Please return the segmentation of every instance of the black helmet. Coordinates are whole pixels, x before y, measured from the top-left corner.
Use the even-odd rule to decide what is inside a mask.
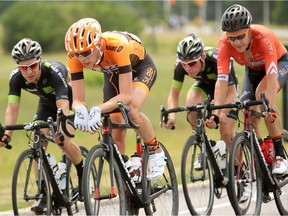
[[[194,60],[200,58],[204,50],[204,45],[201,39],[197,38],[196,35],[197,34],[192,33],[185,38],[179,42],[177,49],[176,55],[178,59],[182,61],[185,60]]]
[[[14,61],[17,63],[20,61],[26,60],[34,58],[38,58],[41,56],[42,52],[42,51],[41,47],[39,43],[28,38],[23,38],[25,39],[20,40],[14,47],[11,54]]]
[[[234,4],[227,9],[222,16],[221,23],[223,32],[224,31],[229,32],[233,32],[237,31],[241,29],[244,29],[249,27],[252,21],[252,17],[249,11],[243,6],[236,4]]]

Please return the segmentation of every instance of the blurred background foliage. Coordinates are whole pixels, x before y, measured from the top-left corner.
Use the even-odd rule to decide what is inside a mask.
[[[114,30],[123,30],[131,32],[138,35],[143,33],[147,28],[151,29],[150,33],[152,47],[157,51],[156,43],[154,38],[157,27],[169,24],[169,20],[173,15],[181,18],[186,22],[193,21],[199,25],[205,25],[206,22],[218,22],[214,28],[219,29],[219,21],[224,10],[229,6],[235,3],[235,1],[216,1],[198,0],[184,1],[180,0],[148,1],[109,1],[104,1],[12,1],[0,1],[0,23],[4,29],[1,42],[3,47],[4,52],[9,53],[15,43],[24,37],[30,37],[40,42],[45,52],[52,52],[64,50],[64,37],[67,30],[71,24],[84,17],[92,17],[96,19],[100,22],[103,31]],[[253,23],[276,24],[286,24],[288,19],[288,13],[285,11],[288,7],[288,1],[241,1],[241,4],[247,7],[253,15]]]

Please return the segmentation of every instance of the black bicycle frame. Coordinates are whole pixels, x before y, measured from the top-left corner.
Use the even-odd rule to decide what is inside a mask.
[[[244,130],[243,130],[247,137],[249,141],[252,145],[249,147],[251,147],[250,151],[252,156],[256,155],[260,166],[260,170],[262,171],[264,185],[269,188],[269,191],[274,191],[275,187],[279,189],[280,189],[276,182],[278,182],[275,178],[271,173],[267,163],[262,152],[260,144],[256,136],[256,134],[252,124],[252,118],[254,111],[247,108],[245,108],[244,111]],[[256,161],[252,160],[253,165],[253,169],[255,167],[254,162]]]
[[[119,165],[119,169],[123,180],[128,189],[130,194],[133,195],[135,204],[139,205],[139,207],[144,207],[146,202],[143,199],[141,195],[138,191],[136,187],[136,183],[131,180],[131,177],[129,172],[125,166],[125,164],[120,152],[111,135],[112,133],[112,129],[117,125],[113,123],[113,128],[112,125],[111,120],[109,114],[103,114],[104,117],[103,122],[103,130],[102,135],[104,140],[100,143],[109,154],[110,155],[106,155],[109,157],[110,165],[111,180],[110,178],[111,184],[111,192],[110,196],[115,198],[114,190],[115,186],[114,177],[114,159],[116,160],[115,162]],[[120,124],[116,126],[120,127],[118,128],[132,128],[127,125],[123,124],[123,125]],[[104,199],[108,197],[101,197],[100,195],[99,199]],[[98,174],[97,178],[99,178],[97,182],[98,182],[101,177]]]
[[[204,123],[205,114],[200,110],[202,109],[198,109],[197,112],[197,120],[196,135],[198,140],[199,138],[200,143],[204,143],[206,145],[202,145],[203,148],[201,149],[202,153],[206,154],[212,168],[214,172],[216,186],[226,186],[228,182],[228,180],[223,173],[218,164],[215,157],[206,132],[204,127],[205,127],[203,123]],[[205,155],[204,157],[203,174],[205,179],[206,171],[205,173],[206,168],[206,164]]]

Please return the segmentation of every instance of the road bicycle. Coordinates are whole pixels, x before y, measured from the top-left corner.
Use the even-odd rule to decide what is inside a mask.
[[[12,125],[0,125],[0,132],[1,138],[4,134],[5,130],[23,130],[27,131],[28,143],[29,149],[24,150],[17,159],[14,169],[12,180],[12,203],[14,215],[30,215],[34,213],[31,209],[35,202],[42,198],[41,202],[47,202],[43,212],[39,212],[36,214],[59,215],[62,213],[62,209],[66,209],[68,214],[72,215],[80,210],[77,203],[79,192],[78,179],[76,170],[63,151],[62,156],[62,162],[66,164],[66,188],[64,189],[59,188],[52,169],[49,163],[48,154],[41,141],[46,140],[57,145],[55,142],[55,132],[59,132],[60,123],[64,132],[71,137],[74,136],[68,132],[65,123],[67,119],[60,109],[56,115],[58,115],[57,122],[54,122],[50,116],[46,122],[36,122]],[[81,152],[84,158],[87,156],[88,151],[85,147],[81,146]],[[44,128],[50,129],[51,135],[46,135],[39,129]],[[11,149],[12,147],[7,141],[6,148]],[[41,182],[37,180],[41,178]]]
[[[189,137],[184,145],[181,158],[181,172],[182,186],[186,202],[189,210],[192,215],[210,215],[213,209],[214,195],[219,199],[225,196],[222,194],[223,188],[227,188],[228,176],[225,169],[219,166],[213,152],[213,145],[215,141],[209,139],[205,130],[205,119],[212,115],[212,110],[228,108],[227,105],[222,105],[216,106],[210,103],[212,98],[208,97],[203,104],[199,104],[190,106],[185,106],[173,108],[167,110],[164,106],[161,106],[161,112],[160,121],[167,122],[169,113],[186,112],[197,112],[197,126],[192,135]],[[201,153],[201,163],[202,169],[199,170],[194,167],[198,163],[199,155]],[[227,156],[225,162],[227,167]]]
[[[160,215],[178,215],[178,189],[176,176],[172,160],[166,148],[160,142],[160,145],[164,152],[166,157],[166,164],[164,174],[158,179],[150,181],[146,177],[149,165],[149,153],[146,145],[141,143],[138,136],[136,147],[136,151],[142,157],[141,178],[141,183],[135,183],[131,178],[129,171],[125,166],[123,158],[118,150],[117,146],[114,142],[111,135],[112,128],[138,128],[139,126],[133,123],[129,116],[129,108],[119,101],[118,105],[125,121],[123,124],[116,124],[111,122],[109,113],[102,114],[103,120],[102,138],[100,138],[101,134],[99,132],[99,144],[94,146],[89,152],[86,159],[83,176],[83,189],[85,209],[87,215],[138,215],[141,207],[147,215],[151,215],[155,212]],[[93,173],[97,173],[96,177]]]
[[[260,215],[262,202],[266,203],[275,200],[278,210],[281,215],[288,215],[288,175],[278,176],[272,175],[272,166],[266,162],[258,140],[252,125],[252,116],[264,117],[261,113],[251,110],[250,107],[256,105],[263,105],[265,113],[269,110],[267,101],[263,93],[260,101],[240,102],[235,104],[235,108],[243,111],[244,115],[243,130],[236,135],[231,146],[228,171],[233,174],[229,175],[229,182],[230,200],[236,215],[242,215],[247,214]],[[284,144],[284,153],[287,159],[287,153]],[[274,199],[268,194],[273,191]],[[283,137],[287,137],[285,130],[283,130]],[[243,201],[243,195],[245,199]]]

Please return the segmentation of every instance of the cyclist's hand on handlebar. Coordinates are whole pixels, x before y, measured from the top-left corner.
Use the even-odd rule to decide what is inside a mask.
[[[74,124],[75,128],[83,131],[88,131],[88,111],[86,107],[84,106],[80,106],[75,109],[75,115]]]
[[[206,128],[207,127],[211,129],[218,129],[219,119],[220,118],[216,115],[215,114],[211,115],[209,118],[208,117],[205,121]]]
[[[269,112],[262,112],[263,115],[265,119],[266,120],[271,123],[274,123],[276,118],[277,118],[277,113],[273,108],[269,108]]]
[[[63,133],[61,132],[57,132],[59,133],[55,133],[55,143],[56,143],[61,146],[65,145],[64,144],[65,139]]]
[[[11,137],[9,135],[5,134],[1,137],[0,142],[0,147],[6,147],[7,149],[7,145],[9,145],[10,140],[11,142]]]
[[[101,116],[101,112],[100,108],[96,106],[97,107],[92,107],[89,112],[88,128],[89,132],[96,132],[101,126],[102,128]]]
[[[172,129],[174,127],[175,123],[175,119],[168,118],[168,121],[165,123],[164,119],[162,122],[162,126],[167,129]]]

